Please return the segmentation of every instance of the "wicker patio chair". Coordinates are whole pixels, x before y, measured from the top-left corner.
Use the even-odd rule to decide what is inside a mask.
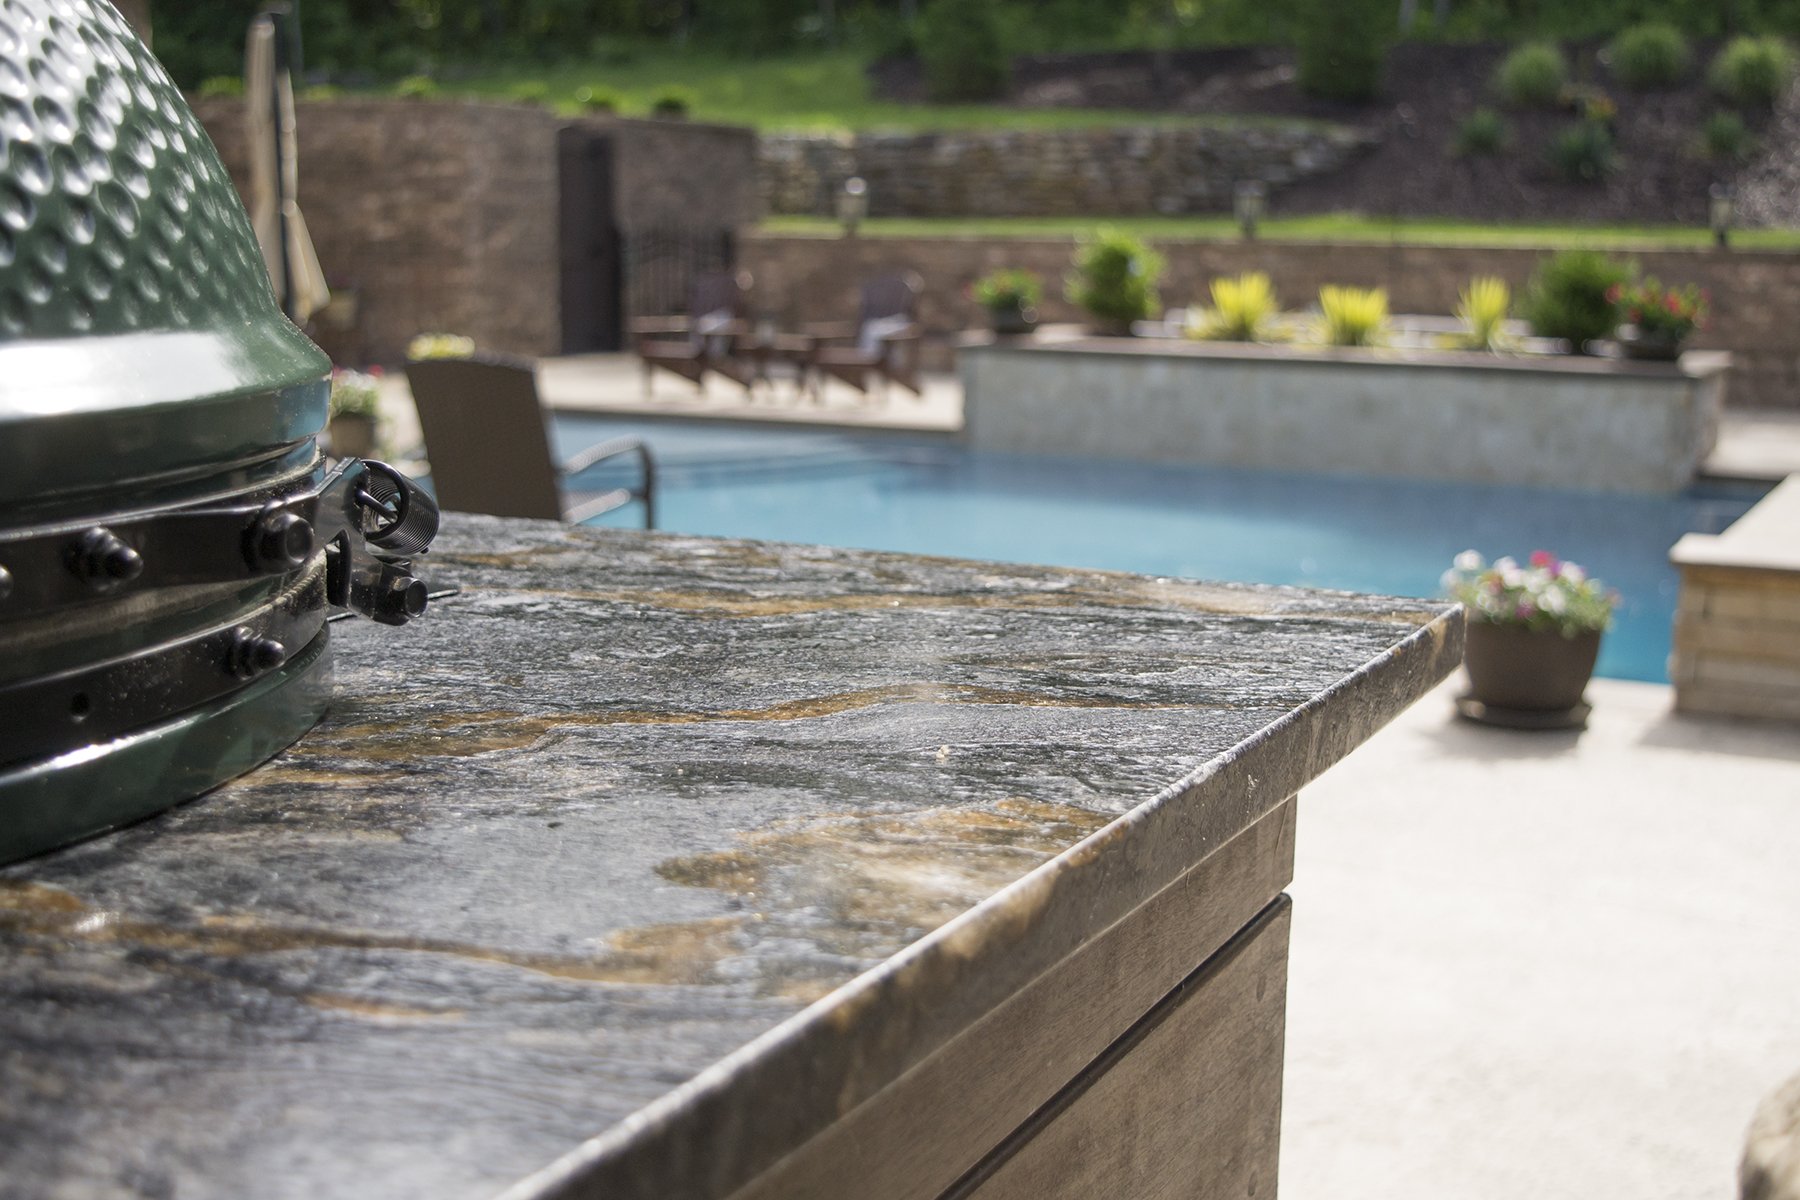
[[[707,371],[720,373],[748,389],[757,378],[757,366],[735,354],[739,341],[748,333],[747,316],[751,276],[747,271],[702,273],[692,282],[687,315],[633,319],[629,324],[636,351],[643,363],[645,394],[650,394],[654,369],[662,368],[703,388]]]
[[[407,373],[425,441],[432,485],[441,508],[507,517],[551,519],[579,523],[636,500],[644,502],[645,528],[655,528],[655,460],[639,438],[616,438],[597,444],[559,463],[554,455],[531,361],[486,355],[462,359],[433,359],[408,362]],[[640,460],[643,483],[637,489],[617,488],[599,492],[565,491],[565,484],[604,459],[632,453]]]
[[[920,395],[919,356],[922,329],[917,320],[917,308],[923,279],[914,271],[877,276],[862,285],[858,319],[853,323],[808,326],[815,345],[810,364],[816,376],[829,375],[867,394],[872,379],[884,386],[890,381]]]

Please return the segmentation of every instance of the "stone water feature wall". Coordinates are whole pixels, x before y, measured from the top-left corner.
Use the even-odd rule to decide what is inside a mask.
[[[1272,122],[1243,125],[1202,124],[1066,130],[975,130],[931,133],[767,134],[759,142],[759,188],[765,213],[832,216],[836,194],[847,177],[858,174],[869,183],[870,215],[916,217],[1176,214],[1229,211],[1236,182],[1259,179],[1272,190],[1337,168],[1373,142],[1365,131],[1311,122]]]
[[[1035,271],[1045,279],[1044,321],[1079,321],[1082,315],[1062,298],[1061,280],[1072,255],[1067,238],[838,238],[759,234],[743,239],[739,261],[755,275],[757,300],[769,316],[790,327],[806,321],[840,320],[855,312],[857,283],[877,271],[916,269],[926,281],[920,312],[928,332],[927,365],[947,367],[955,333],[986,327],[984,313],[964,292],[969,283],[995,268],[1016,267]],[[1170,308],[1202,301],[1212,277],[1256,270],[1269,273],[1285,308],[1314,305],[1320,285],[1331,283],[1387,288],[1396,312],[1450,314],[1471,276],[1497,275],[1519,292],[1546,251],[1527,248],[1178,240],[1157,245],[1168,261],[1160,295]],[[1800,330],[1791,315],[1800,311],[1800,253],[1694,250],[1638,251],[1623,255],[1667,282],[1696,282],[1712,292],[1713,326],[1695,339],[1695,348],[1730,350],[1734,358],[1725,399],[1728,405],[1800,409]]]

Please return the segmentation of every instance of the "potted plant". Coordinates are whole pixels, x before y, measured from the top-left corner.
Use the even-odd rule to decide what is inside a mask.
[[[367,457],[374,452],[378,422],[380,367],[372,367],[365,371],[335,368],[331,377],[328,433],[333,456],[338,458]]]
[[[1204,340],[1255,342],[1270,340],[1271,326],[1280,313],[1279,301],[1269,276],[1261,272],[1247,272],[1235,277],[1216,277],[1210,283],[1212,306],[1191,319],[1186,332],[1189,337]]]
[[[1592,344],[1613,334],[1619,320],[1611,290],[1627,283],[1635,272],[1632,267],[1593,250],[1568,250],[1557,253],[1541,263],[1529,283],[1522,306],[1523,314],[1537,336],[1566,340],[1571,354],[1591,353]]]
[[[1693,284],[1666,288],[1653,276],[1639,282],[1617,286],[1608,293],[1623,320],[1616,333],[1618,343],[1627,358],[1673,361],[1679,358],[1683,343],[1695,330],[1707,326],[1709,294]]]
[[[1163,268],[1163,258],[1136,237],[1104,228],[1078,246],[1072,271],[1065,283],[1065,296],[1090,315],[1095,332],[1107,336],[1131,336],[1131,323],[1148,318],[1158,305],[1157,283]]]
[[[970,289],[970,297],[987,310],[994,333],[1001,336],[1030,334],[1037,326],[1037,306],[1042,294],[1042,281],[1035,273],[1017,269],[1001,269],[990,273],[975,282]]]
[[[1468,621],[1464,663],[1471,689],[1458,706],[1463,715],[1497,724],[1531,728],[1566,728],[1580,725],[1588,712],[1582,696],[1595,666],[1602,634],[1609,625],[1618,597],[1573,562],[1562,561],[1546,551],[1534,551],[1525,567],[1505,556],[1489,564],[1473,549],[1458,555],[1442,579],[1445,589],[1465,607]]]

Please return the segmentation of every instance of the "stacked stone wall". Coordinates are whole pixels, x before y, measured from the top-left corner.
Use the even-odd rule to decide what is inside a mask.
[[[865,133],[857,135],[770,134],[759,139],[759,185],[764,211],[780,215],[833,215],[836,196],[846,177],[859,174],[869,185],[870,215],[910,217],[971,216],[1106,216],[1230,211],[1235,184],[1256,179],[1274,190],[1337,168],[1371,143],[1369,134],[1349,128],[1301,122],[1272,122],[1255,124],[1154,126],[1062,130],[978,130],[926,133]]]

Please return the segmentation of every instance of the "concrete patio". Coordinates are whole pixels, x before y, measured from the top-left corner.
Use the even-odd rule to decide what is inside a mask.
[[[1732,1197],[1745,1128],[1757,1101],[1800,1067],[1800,737],[1794,727],[1675,717],[1669,687],[1601,680],[1589,687],[1594,711],[1585,733],[1524,734],[1475,726],[1451,716],[1452,679],[1304,792],[1300,808],[1280,1194],[1287,1200],[1390,1200],[1405,1197],[1475,1200]]]

